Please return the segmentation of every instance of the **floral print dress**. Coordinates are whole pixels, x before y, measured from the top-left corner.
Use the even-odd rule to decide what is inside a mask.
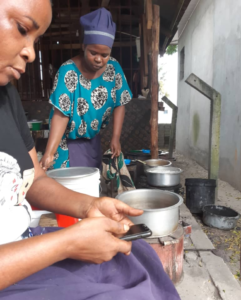
[[[56,74],[49,102],[53,105],[50,115],[50,128],[52,119],[54,112],[54,108],[60,111],[66,116],[70,118],[65,132],[55,155],[55,161],[54,168],[62,168],[69,167],[69,155],[67,139],[93,139],[99,133],[100,129],[106,127],[115,108],[126,104],[131,100],[132,94],[129,87],[122,69],[118,62],[114,58],[110,58],[105,71],[100,77],[90,80],[85,78],[81,73],[73,61],[69,60],[62,65]]]

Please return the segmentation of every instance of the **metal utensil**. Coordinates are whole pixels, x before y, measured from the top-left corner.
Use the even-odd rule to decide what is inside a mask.
[[[168,167],[172,165],[172,163],[170,161],[162,159],[150,159],[145,161],[146,165],[144,167],[144,171],[146,174],[147,170],[157,167]]]
[[[234,228],[240,216],[236,211],[230,208],[224,206],[214,205],[207,205],[203,207],[203,221],[206,225],[224,230],[229,230]]]
[[[149,169],[146,171],[148,184],[158,187],[166,187],[175,186],[179,184],[180,184],[180,175],[183,171],[179,168],[171,167],[157,167],[155,168]]]
[[[152,233],[152,238],[157,237],[161,237],[167,235],[171,233],[177,228],[179,221],[179,208],[183,201],[182,197],[174,193],[166,191],[152,189],[139,189],[135,190],[129,191],[123,193],[116,196],[116,198],[133,207],[141,209],[145,212],[141,216],[135,217],[129,217],[131,221],[135,224],[139,224],[144,223],[151,229]]]

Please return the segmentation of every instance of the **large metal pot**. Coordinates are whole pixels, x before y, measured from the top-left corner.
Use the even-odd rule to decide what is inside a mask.
[[[147,181],[150,185],[158,187],[168,187],[175,186],[180,184],[180,175],[183,171],[179,168],[171,167],[158,167],[151,169],[147,170]]]
[[[144,223],[151,229],[152,233],[152,237],[160,237],[168,235],[174,231],[177,228],[179,220],[179,208],[183,201],[182,197],[174,193],[166,191],[159,190],[145,189],[139,189],[135,190],[129,191],[123,193],[116,196],[116,198],[131,206],[135,208],[141,209],[145,212],[141,216],[135,217],[129,217],[134,224],[139,224]]]
[[[161,159],[150,159],[145,161],[143,162],[145,162],[144,169],[145,175],[147,171],[147,170],[157,167],[168,167],[172,165],[172,163],[170,161]]]
[[[218,228],[224,230],[229,230],[233,229],[236,225],[237,222],[240,217],[239,213],[232,209],[224,206],[216,205],[207,205],[203,207],[203,223],[211,227]]]

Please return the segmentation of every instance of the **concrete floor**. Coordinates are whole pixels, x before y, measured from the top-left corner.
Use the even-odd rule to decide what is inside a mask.
[[[179,294],[182,300],[220,300],[241,300],[241,288],[238,282],[233,275],[231,271],[222,258],[212,253],[215,248],[202,229],[185,205],[183,204],[180,211],[181,219],[187,223],[192,225],[192,232],[189,238],[185,238],[184,245],[184,275],[182,280],[176,287]]]

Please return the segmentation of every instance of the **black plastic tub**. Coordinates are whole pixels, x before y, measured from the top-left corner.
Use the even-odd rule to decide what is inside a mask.
[[[186,205],[192,213],[202,213],[202,210],[204,206],[210,204],[214,204],[215,202],[215,196],[216,180],[212,179],[205,179],[191,178],[185,180],[186,192]]]
[[[214,205],[208,205],[203,208],[203,220],[204,224],[209,225],[207,226],[218,228],[224,230],[229,230],[234,228],[240,216],[239,213],[232,209],[224,206]]]

